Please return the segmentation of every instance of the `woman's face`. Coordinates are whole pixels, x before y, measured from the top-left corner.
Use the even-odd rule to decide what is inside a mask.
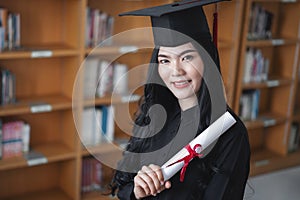
[[[160,47],[158,55],[158,70],[159,74],[166,85],[174,95],[178,98],[180,106],[184,110],[189,108],[197,104],[197,99],[196,94],[199,90],[201,85],[204,68],[203,62],[198,52],[191,43],[187,43],[182,45],[174,47]]]

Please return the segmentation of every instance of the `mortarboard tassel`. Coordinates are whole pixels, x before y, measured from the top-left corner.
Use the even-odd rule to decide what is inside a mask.
[[[217,47],[218,33],[218,6],[216,3],[215,7],[215,11],[213,15],[213,41],[217,49],[218,45]]]

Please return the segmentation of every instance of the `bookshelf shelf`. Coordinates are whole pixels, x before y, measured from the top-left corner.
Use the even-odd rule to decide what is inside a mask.
[[[92,99],[88,99],[84,101],[84,105],[85,107],[99,105],[107,105],[114,104],[131,103],[138,102],[141,96],[136,94],[131,96],[129,95],[124,95],[122,96],[118,95],[114,95],[113,98],[111,95],[107,95],[103,97],[99,98]]]
[[[46,144],[35,146],[33,150],[40,153],[46,157],[47,161],[46,163],[51,163],[70,159],[74,159],[76,154],[75,154],[73,150],[69,148],[65,145],[57,143],[52,143],[50,144]],[[9,170],[19,168],[29,167],[29,164],[28,164],[26,159],[22,156],[23,157],[18,157],[10,158],[3,160],[0,161],[0,171],[3,170]],[[44,163],[39,163],[42,164],[46,164]]]
[[[17,59],[44,58],[59,57],[74,56],[78,56],[79,54],[78,50],[69,47],[61,46],[45,45],[44,47],[40,47],[30,48],[31,47],[20,49],[21,50],[9,51],[4,51],[0,53],[0,60],[3,59]]]
[[[262,128],[266,128],[272,126],[276,126],[276,125],[285,123],[287,120],[286,116],[281,116],[277,114],[271,113],[267,114],[261,114],[258,118],[258,119],[250,121],[244,121],[245,125],[246,126],[248,130]]]
[[[33,147],[34,151],[40,152],[41,153],[47,158],[48,162],[54,162],[66,160],[75,158],[76,155],[74,151],[70,148],[65,145],[58,142],[56,143],[51,143],[38,145]]]
[[[259,83],[254,82],[250,83],[243,83],[243,86],[242,86],[244,90],[251,89],[259,89],[268,88],[279,87],[291,85],[293,82],[294,81],[288,78],[282,78],[280,79],[274,79],[262,82],[257,82]]]
[[[82,199],[83,200],[115,200],[113,199],[117,200],[119,198],[110,196],[103,195],[99,192],[89,192],[91,193],[83,194]]]
[[[251,41],[247,41],[247,46],[252,47],[270,47],[275,46],[273,47],[279,46],[294,45],[298,43],[300,41],[297,39],[272,39],[268,40],[263,40]]]
[[[96,145],[92,146],[88,146],[88,151],[86,148],[82,148],[82,156],[86,156],[90,154],[92,154],[94,155],[99,153],[104,154],[112,154],[121,153],[119,152],[123,150],[116,144],[112,144],[103,143]],[[119,156],[121,155],[116,155]]]
[[[26,194],[19,196],[17,196],[13,199],[26,200],[37,200],[41,199],[50,200],[54,199],[59,200],[69,200],[73,199],[71,198],[65,193],[62,190],[58,189],[50,189],[48,190],[39,191],[32,193]],[[11,199],[10,197],[9,199]]]
[[[153,47],[153,45],[152,43],[148,43],[135,42],[131,43],[127,44],[129,45],[123,44],[124,45],[120,45],[101,46],[93,48],[87,48],[85,51],[87,55],[95,55],[108,56],[119,55],[127,52],[131,53],[130,52],[136,53],[137,51],[141,53],[149,52],[149,48]],[[121,42],[124,43],[126,42]]]
[[[7,170],[16,168],[25,167],[27,166],[27,163],[23,157],[13,157],[15,158],[10,158],[6,160],[1,160],[0,163],[0,171],[3,170]]]
[[[300,151],[294,152],[286,156],[283,156],[275,153],[268,150],[260,150],[252,153],[253,154],[252,158],[251,165],[250,175],[253,176],[265,173],[276,170],[293,166],[298,165],[300,164]]]
[[[56,111],[70,109],[72,108],[72,102],[70,98],[59,95],[56,96],[34,97],[18,99],[18,102],[14,104],[10,104],[6,105],[0,107],[0,117],[3,116],[7,116],[24,114],[28,114],[36,112],[42,112]],[[34,109],[34,106],[39,107],[40,105],[40,111],[38,109]],[[51,108],[47,106],[49,106],[50,104]],[[44,105],[44,110],[43,108]]]

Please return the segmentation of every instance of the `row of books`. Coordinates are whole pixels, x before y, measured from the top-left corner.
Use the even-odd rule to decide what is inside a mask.
[[[269,68],[270,63],[269,59],[264,57],[261,50],[256,48],[248,48],[246,53],[244,67],[243,83],[256,82],[268,81]]]
[[[114,17],[105,12],[101,11],[98,9],[87,7],[86,26],[86,36],[85,41],[86,47],[93,47],[97,46],[101,42],[112,35],[113,31]]]
[[[257,119],[259,110],[260,92],[260,90],[244,90],[242,94],[240,100],[240,104],[239,115],[241,118],[242,119],[246,121],[249,120],[253,120]]]
[[[102,97],[113,92],[120,95],[128,93],[128,80],[127,73],[128,69],[127,65],[115,62],[111,63],[105,60],[93,57],[88,57],[84,63],[84,98],[87,99],[98,97]]]
[[[10,50],[20,47],[21,36],[20,13],[16,13],[8,12],[10,11],[6,8],[0,8],[0,52],[7,49]]]
[[[288,151],[291,152],[297,151],[299,148],[300,137],[299,134],[300,134],[299,131],[299,123],[297,122],[293,122],[291,125],[290,135],[289,138]]]
[[[1,92],[0,97],[0,101],[1,105],[7,105],[5,104],[15,103],[16,99],[16,94],[15,90],[16,86],[16,82],[15,75],[10,71],[6,69],[0,69],[0,73],[1,78],[0,83]]]
[[[272,37],[272,27],[274,15],[273,13],[269,11],[264,8],[258,3],[253,3],[252,6],[250,16],[249,29],[248,34],[248,38],[249,40],[266,39],[271,39]]]
[[[110,142],[114,140],[114,106],[110,105],[111,106],[105,106],[89,107],[84,109],[83,112],[82,117],[82,121],[81,140],[84,146],[89,146],[98,144],[102,142]]]
[[[102,172],[102,164],[96,159],[92,157],[84,157],[82,161],[82,171],[81,188],[81,192],[84,193],[101,190],[102,186],[103,175]]]
[[[29,151],[30,131],[30,125],[20,120],[17,121],[3,122],[0,119],[0,158],[3,159],[20,156]]]

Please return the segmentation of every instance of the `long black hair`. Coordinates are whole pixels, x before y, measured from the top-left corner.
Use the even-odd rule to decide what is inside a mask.
[[[144,87],[144,95],[140,103],[139,108],[136,114],[135,122],[133,130],[133,135],[130,139],[124,153],[124,157],[120,164],[120,168],[116,170],[115,174],[111,183],[112,195],[116,189],[122,187],[128,183],[133,181],[136,172],[129,172],[125,168],[126,163],[131,163],[131,166],[139,166],[134,163],[138,161],[131,156],[126,156],[128,152],[139,153],[153,150],[149,144],[152,137],[145,137],[146,134],[151,134],[141,130],[141,127],[145,127],[150,124],[152,120],[155,120],[155,115],[150,117],[150,110],[153,105],[159,104],[164,108],[167,114],[166,125],[169,121],[174,119],[171,117],[177,115],[181,110],[177,99],[169,89],[164,84],[158,73],[158,56],[159,48],[157,45],[153,50],[148,72],[147,82]],[[206,82],[202,81],[201,87],[197,93],[198,102],[200,113],[200,117],[197,134],[201,133],[204,129],[208,127],[214,118],[212,118],[212,103],[208,86]],[[208,67],[216,67],[218,72],[220,72],[220,67],[218,51],[211,40],[202,40],[199,47],[199,43],[191,42],[197,50],[204,61],[204,80],[205,80],[205,75]],[[205,59],[208,54],[209,58]]]

